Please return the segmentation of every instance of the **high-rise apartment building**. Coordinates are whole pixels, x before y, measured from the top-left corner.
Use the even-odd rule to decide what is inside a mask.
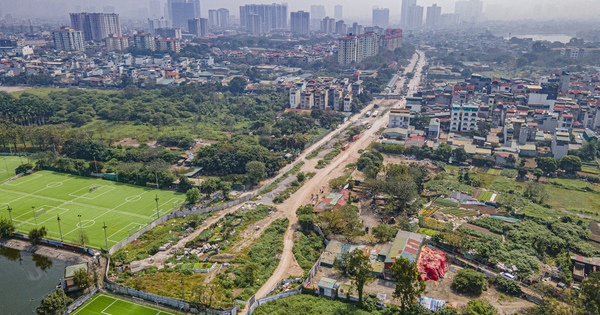
[[[169,38],[161,38],[156,40],[156,49],[160,51],[169,51],[177,53],[179,53],[181,49],[180,42],[180,41],[175,39]]]
[[[157,19],[148,19],[149,31],[150,34],[156,34],[156,29],[161,28],[168,28],[172,27],[172,24],[170,20],[163,18],[165,17],[161,17]]]
[[[310,17],[311,19],[310,23],[311,25],[311,30],[318,30],[320,26],[320,22],[328,15],[326,15],[325,6],[323,5],[311,5]]]
[[[334,34],[335,32],[335,20],[332,18],[326,17],[321,21],[320,26],[320,32],[327,34]]]
[[[337,22],[338,21],[343,19],[343,6],[341,5],[335,5],[334,8],[334,18]]]
[[[204,37],[208,35],[209,24],[208,19],[202,18],[195,18],[197,19],[192,19],[188,21],[188,26],[189,32],[197,37]]]
[[[418,28],[422,26],[423,24],[423,19],[424,9],[422,6],[414,5],[416,6],[411,6],[408,8],[407,17],[407,23],[405,27],[412,29]]]
[[[344,22],[343,20],[340,20],[336,22],[335,28],[335,32],[336,34],[344,36],[347,35],[347,26]]]
[[[387,8],[373,8],[372,15],[372,25],[374,26],[378,26],[382,28],[387,28],[389,25],[389,9]]]
[[[296,12],[291,12],[290,22],[291,28],[291,33],[299,35],[305,35],[309,33],[310,17],[309,12],[301,11]]]
[[[401,9],[401,16],[400,25],[404,27],[406,27],[408,24],[409,8],[413,6],[416,6],[416,0],[402,0]]]
[[[282,4],[260,5],[252,4],[248,5],[240,6],[240,26],[248,32],[252,34],[257,34],[268,33],[272,31],[280,31],[287,30],[287,4]]]
[[[338,40],[338,63],[341,65],[347,65],[353,62],[358,63],[367,58],[377,55],[379,51],[379,35],[372,33],[369,33],[356,36],[347,36],[343,37]]]
[[[441,20],[441,7],[437,6],[437,4],[433,4],[432,6],[427,7],[425,25],[430,28],[434,28],[440,26]]]
[[[52,32],[53,40],[55,49],[62,51],[84,51],[84,41],[83,32],[70,28],[64,27],[60,29]]]
[[[169,19],[172,21],[173,27],[178,27],[187,30],[187,22],[188,20],[201,17],[200,10],[200,0],[168,0]]]
[[[129,38],[124,36],[119,37],[112,35],[108,36],[110,37],[105,38],[105,43],[107,51],[121,51],[127,49],[129,46]]]
[[[217,10],[209,10],[208,13],[208,24],[209,28],[222,28],[220,29],[226,28],[229,24],[229,10],[228,10],[224,8],[221,8]]]
[[[119,14],[95,13],[87,13],[70,13],[71,27],[76,30],[83,32],[84,40],[87,41],[102,41],[110,35],[122,36]]]
[[[149,34],[143,33],[138,33],[133,36],[134,47],[138,49],[150,50],[152,51],[156,50],[156,47],[155,38]]]
[[[455,4],[455,13],[459,15],[460,22],[465,22],[470,23],[479,22],[482,17],[482,13],[483,5],[481,0],[464,0],[462,1],[457,1]]]
[[[182,37],[182,32],[180,28],[157,28],[154,35],[159,36],[163,38],[172,38],[180,40]]]

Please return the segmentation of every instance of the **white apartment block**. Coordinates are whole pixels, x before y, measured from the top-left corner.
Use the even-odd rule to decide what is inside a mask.
[[[295,89],[291,89],[290,92],[290,101],[289,99],[290,104],[290,108],[294,109],[298,107],[300,103],[302,93],[301,90]]]
[[[344,98],[343,109],[344,112],[351,112],[352,110],[352,96],[351,94],[347,94]]]
[[[452,104],[451,116],[450,131],[453,132],[470,132],[478,129],[477,120],[479,106],[475,104]]]
[[[388,128],[399,128],[408,129],[410,122],[410,110],[408,109],[390,109]]]

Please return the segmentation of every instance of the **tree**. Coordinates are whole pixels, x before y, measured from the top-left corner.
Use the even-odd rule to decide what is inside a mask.
[[[536,181],[540,181],[539,180],[543,175],[544,174],[542,170],[540,168],[536,168],[533,173],[533,174],[536,178]]]
[[[446,143],[442,141],[434,151],[434,157],[438,160],[442,161],[447,162],[452,155],[452,147]]]
[[[498,315],[498,312],[487,300],[478,299],[472,300],[467,303],[461,310],[461,315]]]
[[[248,83],[244,78],[240,77],[234,77],[229,83],[229,89],[231,93],[240,95],[239,94],[243,93]]]
[[[386,242],[392,240],[395,236],[398,230],[398,228],[397,227],[393,227],[385,223],[383,223],[376,226],[372,229],[373,236],[381,242]]]
[[[529,182],[523,194],[523,196],[538,204],[543,204],[545,200],[546,201],[549,196],[545,188],[542,183],[536,182]]]
[[[364,285],[373,279],[371,263],[370,264],[369,256],[364,254],[360,249],[355,249],[354,251],[350,252],[347,258],[347,268],[348,274],[352,275],[352,283],[356,286],[358,293],[359,303],[362,307]]]
[[[4,218],[0,218],[0,239],[5,239],[11,237],[13,233],[15,230],[15,228],[13,224],[10,220],[11,219],[6,218],[2,217]]]
[[[516,159],[514,155],[510,154],[507,158],[506,160],[507,164],[511,166],[515,166],[516,162]]]
[[[450,307],[445,307],[435,312],[435,315],[459,315],[459,313],[457,309]]]
[[[569,155],[565,155],[567,156],[562,157],[559,162],[559,168],[565,171],[567,174],[574,175],[576,174],[576,172],[580,171],[582,167],[582,163],[580,158],[577,156]]]
[[[46,237],[47,233],[46,229],[43,225],[42,227],[32,229],[28,234],[29,239],[33,246],[34,245],[40,244],[44,237]]]
[[[85,248],[85,244],[89,242],[89,240],[86,232],[82,229],[78,229],[76,233],[75,240],[76,244],[80,245],[80,246]]]
[[[522,167],[518,169],[518,178],[521,179],[525,179],[525,175],[526,176],[528,172],[526,168]]]
[[[86,290],[92,285],[92,279],[85,269],[81,268],[76,270],[75,271],[73,275],[73,280],[74,284],[80,288],[80,289],[85,291]]]
[[[557,160],[551,157],[542,157],[537,159],[537,165],[544,173],[545,174],[551,174],[555,172],[558,168],[558,165]]]
[[[452,157],[453,157],[455,162],[460,164],[468,160],[469,156],[467,152],[462,148],[457,148],[452,151]]]
[[[193,185],[191,181],[189,180],[187,176],[180,176],[179,180],[178,191],[179,192],[185,193],[186,192],[193,187]]]
[[[192,296],[195,301],[199,303],[202,309],[206,309],[210,308],[218,301],[216,295],[216,285],[212,284],[199,284],[192,289]]]
[[[329,181],[329,186],[333,189],[340,189],[344,187],[344,186],[348,181],[348,177],[346,176],[340,176]]]
[[[484,274],[472,269],[465,268],[465,269],[460,270],[454,278],[451,287],[460,294],[480,295],[482,291],[485,284],[485,276]]]
[[[581,297],[584,307],[589,314],[600,314],[600,272],[597,271],[592,273],[582,282],[581,287]]]
[[[501,276],[497,276],[492,278],[491,277],[490,283],[493,283],[500,292],[505,293],[509,295],[519,297],[522,293],[522,291],[520,286],[517,281],[513,280],[507,279]]]
[[[245,168],[247,177],[250,183],[255,184],[259,183],[258,182],[266,177],[266,167],[264,163],[263,162],[255,161],[251,161],[247,163]]]
[[[218,178],[210,177],[202,182],[201,187],[201,192],[209,196],[213,193],[217,191],[219,189],[220,181]]]
[[[401,305],[401,310],[406,310],[411,304],[415,302],[417,298],[425,292],[426,286],[424,281],[420,279],[420,273],[418,270],[416,261],[411,263],[408,259],[401,257],[397,257],[395,261],[390,268],[389,271],[392,277],[397,281],[395,289],[393,293],[393,298],[399,300]]]
[[[186,191],[186,203],[193,205],[194,204],[200,199],[200,192],[198,188],[194,187],[192,187]]]
[[[54,315],[60,312],[61,314],[67,311],[66,305],[70,304],[73,300],[66,295],[62,289],[57,289],[57,290],[44,297],[41,302],[40,306],[36,308],[36,313],[40,315]]]
[[[310,205],[305,205],[307,206],[303,206],[299,207],[296,211],[296,215],[298,216],[298,223],[303,231],[307,232],[313,230],[314,222],[313,214],[314,208]]]

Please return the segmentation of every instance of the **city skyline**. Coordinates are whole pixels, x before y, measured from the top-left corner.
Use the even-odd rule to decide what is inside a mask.
[[[24,0],[16,2],[10,2],[3,5],[2,14],[9,14],[18,18],[35,18],[40,17],[68,19],[65,15],[70,12],[75,12],[76,7],[85,10],[93,7],[97,13],[114,9],[115,13],[119,13],[123,19],[149,18],[154,17],[159,13],[164,16],[164,6],[167,1],[160,1],[160,12],[157,12],[156,0],[131,0],[126,2],[114,0],[105,0],[102,4],[89,0],[70,1],[62,0]],[[533,0],[525,2],[514,0],[483,0],[483,10],[487,18],[508,20],[523,19],[536,19],[540,20],[559,19],[590,19],[600,14],[600,8],[594,0],[555,1]],[[324,5],[328,15],[334,17],[334,5],[343,4],[344,19],[371,19],[370,12],[373,6],[385,7],[390,9],[390,23],[394,24],[399,22],[401,11],[401,1],[393,0],[377,0],[368,4],[354,3],[343,3],[338,0],[326,0],[322,1],[310,0],[299,3],[295,2],[288,3],[288,12],[303,10],[310,12],[310,5]],[[237,12],[240,5],[251,4],[260,4],[265,1],[249,1],[226,0],[218,2],[201,1],[201,17],[208,18],[208,10],[212,9],[225,8],[232,12]],[[419,0],[416,5],[426,7],[436,4],[442,8],[442,13],[454,13],[456,0]],[[519,10],[513,10],[515,5],[519,6]]]

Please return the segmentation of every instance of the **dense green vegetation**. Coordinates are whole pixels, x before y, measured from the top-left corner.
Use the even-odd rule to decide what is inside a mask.
[[[283,236],[289,224],[288,219],[278,219],[271,224],[263,233],[259,239],[250,249],[247,254],[242,257],[236,257],[231,273],[235,274],[235,279],[232,280],[229,270],[227,274],[223,277],[218,277],[219,282],[224,288],[233,287],[246,289],[235,298],[245,300],[249,299],[272,274],[279,263],[279,259],[275,257],[283,252]]]

